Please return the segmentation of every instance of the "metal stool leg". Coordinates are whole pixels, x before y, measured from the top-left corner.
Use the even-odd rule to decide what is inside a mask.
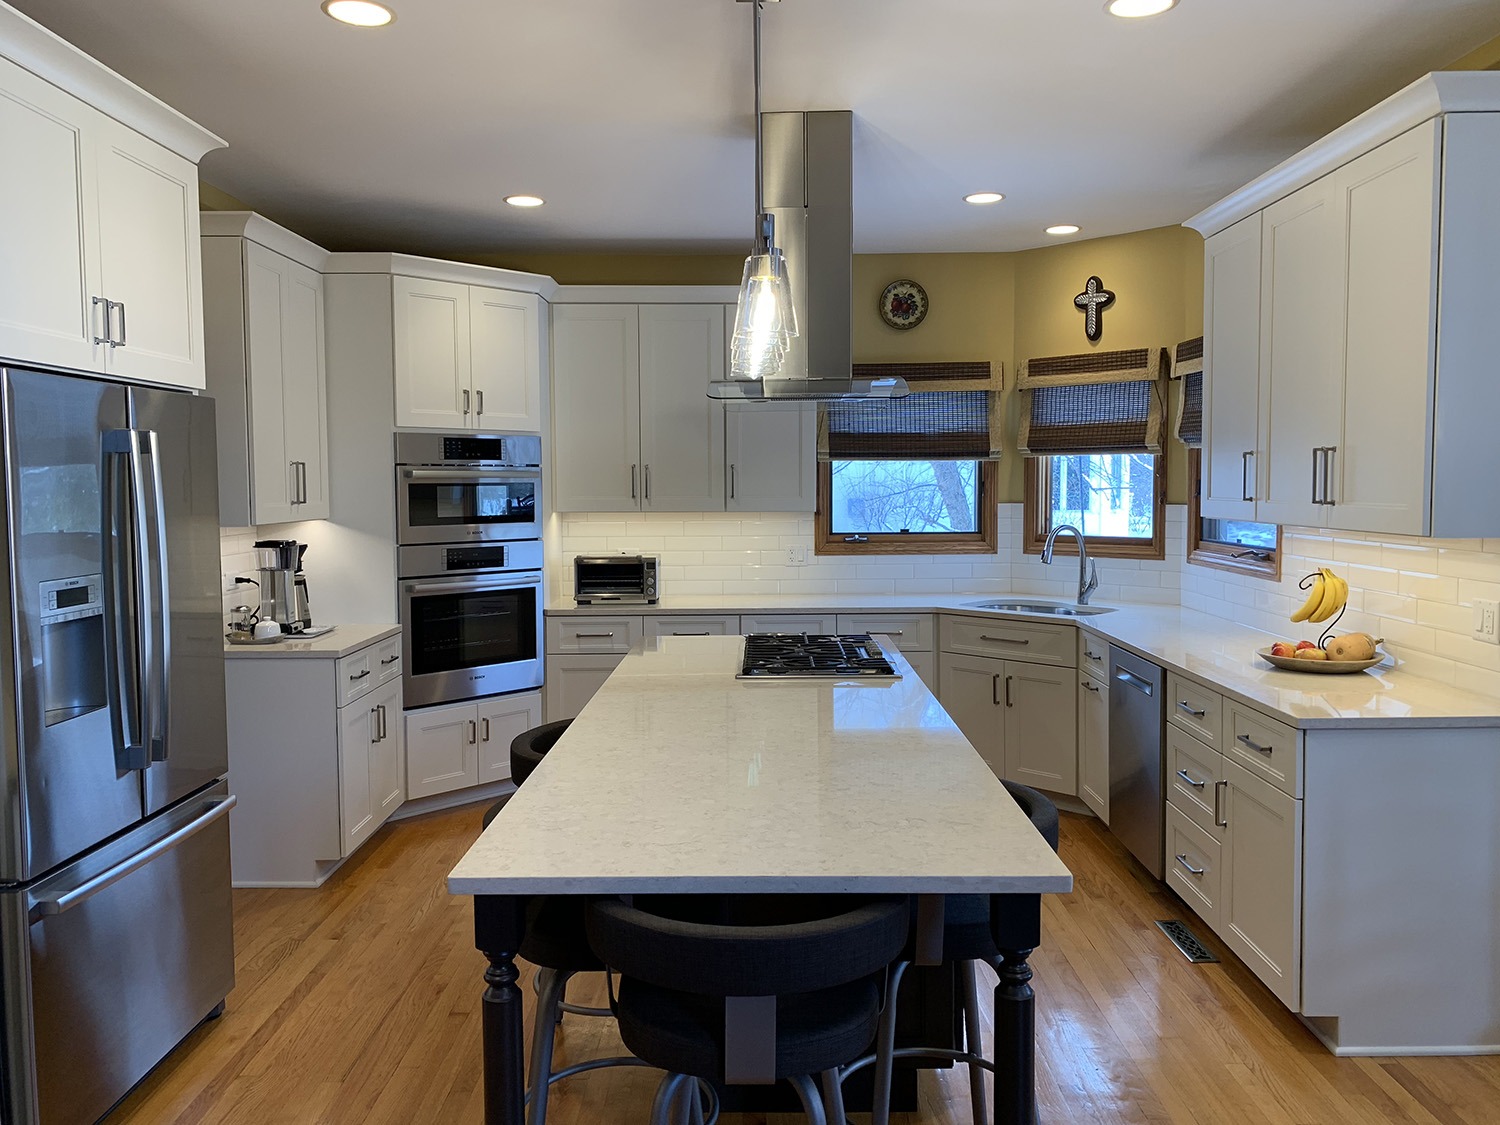
[[[679,1094],[683,1084],[688,1081],[686,1076],[678,1074],[667,1074],[658,1086],[652,1108],[650,1121],[651,1125],[681,1125],[675,1118],[674,1110],[679,1101]]]
[[[817,1088],[811,1077],[806,1075],[802,1075],[789,1080],[799,1096],[810,1125],[828,1125],[821,1100],[818,1095]]]
[[[978,961],[970,960],[960,964],[963,992],[962,996],[965,1026],[965,1051],[971,1055],[982,1056],[982,1010],[980,1006],[978,980]],[[992,1125],[988,1114],[983,1069],[972,1063],[968,1066],[972,1116],[974,1125]]]
[[[840,1071],[836,1068],[822,1072],[821,1079],[824,1092],[824,1106],[829,1125],[846,1125],[847,1118],[842,1093],[842,1085]]]
[[[559,1005],[564,994],[567,980],[572,974],[548,968],[539,968],[536,973],[538,997],[535,1016],[529,1074],[529,1100],[526,1120],[528,1125],[544,1125],[549,1092],[555,1034],[559,1015]]]
[[[871,1121],[873,1125],[888,1125],[889,1119],[897,1004],[900,983],[910,962],[896,962],[891,969],[885,1004],[877,1034],[876,1056]]]

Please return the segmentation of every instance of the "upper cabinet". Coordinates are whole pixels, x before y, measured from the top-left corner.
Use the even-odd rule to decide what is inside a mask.
[[[727,361],[726,312],[719,303],[560,303],[552,311],[552,504],[558,511],[812,511],[815,503],[815,408],[806,403],[727,405],[706,395],[709,382],[723,379]]]
[[[542,426],[541,350],[542,302],[538,294],[399,275],[392,278],[397,426],[477,431],[540,431]]]
[[[0,16],[0,88],[0,141],[13,170],[0,187],[0,342],[0,358],[99,373],[125,379],[196,388],[205,386],[196,159],[222,143],[8,8]],[[70,87],[86,93],[90,102],[65,91]]]
[[[327,256],[317,247],[251,213],[222,213],[205,216],[202,248],[204,279],[208,392],[216,398],[221,520],[227,527],[326,518],[330,516],[323,276],[314,266]]]
[[[1489,198],[1500,167],[1500,73],[1430,75],[1188,223],[1206,234],[1204,515],[1360,532],[1460,538],[1500,535],[1500,494],[1485,485],[1500,476],[1500,450],[1486,426],[1493,364],[1483,294],[1491,264],[1500,253],[1500,217]]]

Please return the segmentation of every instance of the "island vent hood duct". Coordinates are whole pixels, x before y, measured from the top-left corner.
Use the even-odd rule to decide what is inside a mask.
[[[774,217],[777,242],[785,256],[799,334],[791,339],[778,375],[760,380],[736,379],[709,383],[709,397],[737,401],[823,400],[904,397],[909,389],[901,378],[854,379],[852,368],[851,323],[852,258],[852,149],[853,115],[850,111],[770,112],[762,114],[764,204]]]

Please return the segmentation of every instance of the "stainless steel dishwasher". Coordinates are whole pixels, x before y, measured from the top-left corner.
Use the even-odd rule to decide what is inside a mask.
[[[1110,784],[1109,805],[1109,828],[1136,858],[1159,880],[1164,875],[1164,673],[1160,667],[1116,646],[1110,646],[1108,743]]]

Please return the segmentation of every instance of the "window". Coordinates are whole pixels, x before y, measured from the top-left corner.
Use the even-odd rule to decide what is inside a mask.
[[[1237,520],[1205,518],[1201,515],[1201,450],[1189,449],[1189,492],[1187,559],[1188,563],[1280,580],[1280,527],[1276,525]]]
[[[995,552],[998,541],[995,459],[1000,455],[991,436],[998,402],[989,363],[913,365],[855,365],[857,377],[898,374],[907,379],[914,392],[898,400],[835,400],[820,407],[818,501],[815,547],[819,554],[953,553]]]
[[[1051,529],[1065,523],[1076,527],[1086,535],[1090,554],[1099,557],[1165,558],[1163,475],[1158,472],[1159,456],[1147,453],[1091,453],[1035,457],[1027,459],[1024,502],[1026,535],[1023,547],[1027,553],[1039,553]],[[1071,538],[1058,540],[1058,551],[1077,553]]]

